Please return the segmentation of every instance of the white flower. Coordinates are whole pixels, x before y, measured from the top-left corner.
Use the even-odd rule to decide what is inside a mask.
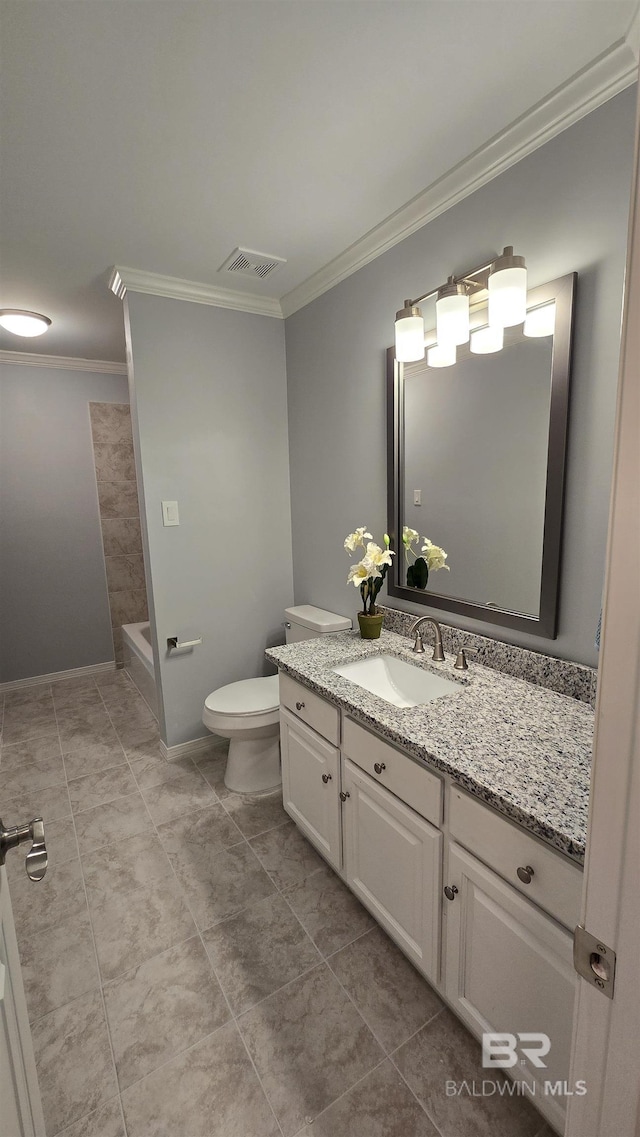
[[[352,582],[355,587],[360,587],[363,582],[381,577],[381,573],[375,564],[370,561],[368,557],[364,557],[359,563],[352,565],[349,571],[347,582]]]
[[[365,540],[372,539],[372,535],[366,531],[366,527],[363,526],[358,528],[345,539],[344,544],[344,548],[353,553],[357,547],[364,547]]]
[[[445,564],[447,558],[447,554],[442,548],[435,545],[425,536],[422,550],[430,572],[434,572],[444,568],[449,572],[449,566]]]
[[[365,559],[373,565],[377,567],[384,565],[391,565],[391,557],[395,554],[388,549],[382,550],[376,543],[368,542],[366,549]]]
[[[415,542],[419,540],[419,533],[407,526],[404,526],[402,540],[405,547],[408,547]]]

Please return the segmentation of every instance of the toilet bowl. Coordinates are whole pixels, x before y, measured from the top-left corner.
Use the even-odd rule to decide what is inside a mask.
[[[225,785],[230,791],[247,794],[261,794],[277,789],[281,784],[279,732],[279,686],[278,675],[241,680],[224,686],[212,692],[205,701],[202,717],[203,724],[212,732],[230,741],[228,758],[224,778]],[[344,617],[307,604],[287,609],[285,613],[286,643],[293,643],[327,634],[351,629],[351,621]]]
[[[211,732],[230,740],[229,750],[224,781],[229,790],[241,793],[259,793],[274,790],[281,784],[279,738],[279,696],[277,675],[237,681],[218,689],[206,698],[203,713],[203,723]]]

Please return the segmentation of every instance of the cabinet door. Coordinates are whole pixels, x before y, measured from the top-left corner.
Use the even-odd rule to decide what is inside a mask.
[[[331,865],[340,871],[342,865],[340,801],[340,773],[339,750],[287,711],[281,707],[281,743],[283,798],[283,806],[311,843],[315,845]]]
[[[446,943],[446,996],[477,1037],[486,1031],[518,1033],[541,1032],[549,1036],[551,1047],[540,1069],[521,1053],[513,1076],[537,1082],[534,1101],[555,1125],[561,1129],[566,1098],[545,1092],[545,1084],[568,1080],[576,976],[572,965],[573,941],[569,933],[490,870],[455,844],[451,844],[446,884],[459,890],[452,901],[443,899]]]
[[[343,812],[346,878],[351,888],[416,965],[430,979],[437,983],[439,963],[439,898],[441,875],[441,833],[346,759],[343,771],[343,790],[347,795]]]

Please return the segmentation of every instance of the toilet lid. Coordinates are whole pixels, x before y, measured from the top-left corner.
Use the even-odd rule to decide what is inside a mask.
[[[212,692],[205,700],[205,707],[210,711],[233,715],[252,714],[276,710],[279,705],[279,690],[278,675],[238,681],[222,687]]]

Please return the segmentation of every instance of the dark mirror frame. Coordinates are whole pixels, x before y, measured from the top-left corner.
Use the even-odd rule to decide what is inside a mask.
[[[528,307],[538,306],[556,299],[556,316],[552,357],[549,426],[540,602],[539,616],[524,614],[406,586],[400,582],[402,540],[400,527],[402,515],[404,478],[404,366],[396,361],[393,346],[387,351],[387,451],[388,529],[392,547],[397,553],[387,577],[387,595],[500,626],[511,628],[552,639],[556,636],[566,451],[573,330],[574,302],[577,274],[572,273],[528,291]]]

